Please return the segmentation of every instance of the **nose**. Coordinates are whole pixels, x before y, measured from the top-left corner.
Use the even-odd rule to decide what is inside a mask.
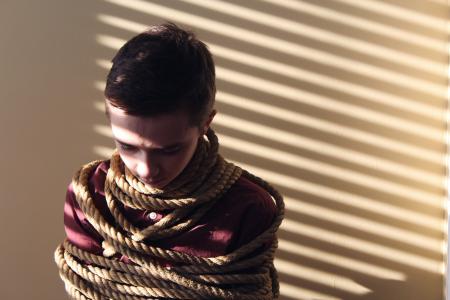
[[[157,162],[157,161],[153,155],[148,153],[143,153],[139,159],[136,172],[138,176],[142,179],[154,179],[158,176],[160,172],[160,168]]]

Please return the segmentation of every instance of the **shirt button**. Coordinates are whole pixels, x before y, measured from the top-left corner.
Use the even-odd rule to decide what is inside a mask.
[[[148,214],[148,216],[151,220],[155,220],[157,217],[157,213],[156,212],[152,212]]]

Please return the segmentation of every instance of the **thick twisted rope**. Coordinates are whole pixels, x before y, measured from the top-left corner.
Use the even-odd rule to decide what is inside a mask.
[[[273,263],[277,242],[276,233],[284,215],[284,205],[282,196],[269,183],[245,170],[225,160],[218,152],[218,140],[213,130],[209,129],[207,133],[208,142],[204,138],[200,138],[193,157],[181,174],[163,189],[156,189],[136,179],[122,162],[116,150],[111,157],[110,165],[105,182],[105,198],[115,223],[110,225],[95,206],[88,188],[89,177],[102,160],[93,161],[81,167],[74,176],[72,182],[77,202],[88,220],[105,241],[101,244],[105,249],[102,256],[95,255],[78,248],[66,240],[55,250],[55,259],[67,293],[74,299],[223,299],[270,299],[277,298],[279,294],[278,278]],[[235,182],[240,176],[244,176],[268,191],[275,201],[277,208],[277,213],[270,227],[251,241],[232,252],[222,256],[207,258],[195,256],[155,246],[155,241],[173,236],[189,230],[196,225],[198,221]],[[124,205],[143,210],[160,211],[171,210],[161,220],[143,229],[136,227],[124,215],[121,209]],[[132,263],[123,263],[114,258],[115,253],[126,255]],[[155,258],[170,262],[171,267],[164,267]],[[269,247],[263,248],[266,243],[271,243]]]

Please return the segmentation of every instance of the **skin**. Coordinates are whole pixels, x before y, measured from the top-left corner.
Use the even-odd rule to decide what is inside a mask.
[[[200,126],[189,126],[189,116],[185,111],[181,111],[149,117],[127,115],[124,111],[109,104],[108,100],[106,100],[106,107],[109,111],[109,120],[114,140],[120,156],[124,163],[135,177],[149,185],[156,188],[162,188],[168,184],[180,174],[191,159],[195,151],[199,137],[203,136],[208,129],[216,113],[216,109],[212,111],[205,123]],[[172,145],[177,145],[172,147],[167,147]]]

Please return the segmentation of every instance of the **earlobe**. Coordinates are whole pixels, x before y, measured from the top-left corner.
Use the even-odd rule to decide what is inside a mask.
[[[202,136],[206,135],[206,134],[208,130],[209,126],[205,126],[203,130],[202,131]]]
[[[213,109],[210,114],[203,128],[203,134],[201,135],[206,135],[206,134],[211,123],[213,119],[217,112],[215,109]]]

